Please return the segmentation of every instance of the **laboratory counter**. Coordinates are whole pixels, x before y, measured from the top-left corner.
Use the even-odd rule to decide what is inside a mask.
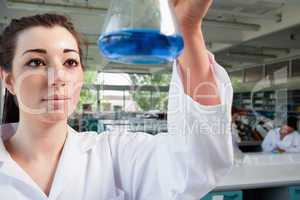
[[[282,154],[260,153],[247,153],[249,154],[244,154],[243,158],[237,161],[235,165],[231,171],[219,184],[216,189],[217,190],[247,189],[260,188],[272,187],[294,185],[300,185],[300,154]]]
[[[300,200],[300,154],[283,154],[261,153],[241,153],[237,157],[235,154],[235,164],[231,171],[218,185],[214,190],[203,198],[201,200]]]

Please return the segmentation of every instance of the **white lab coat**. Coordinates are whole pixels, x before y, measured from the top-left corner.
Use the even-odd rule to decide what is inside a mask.
[[[284,137],[283,140],[280,140],[280,128],[276,128],[269,131],[263,142],[262,146],[264,151],[266,152],[270,152],[275,151],[278,147],[286,152],[293,153],[300,152],[300,136],[298,132],[296,131]]]
[[[222,177],[226,175],[231,168],[233,161],[232,140],[230,132],[230,114],[232,98],[232,89],[230,81],[225,70],[213,61],[213,65],[216,76],[222,104],[215,106],[203,106],[193,101],[189,96],[185,95],[176,64],[174,64],[172,80],[170,87],[168,125],[169,133],[161,134],[154,136],[142,133],[126,133],[114,132],[97,135],[92,133],[78,133],[69,127],[66,142],[63,149],[49,196],[48,198],[37,185],[11,158],[5,149],[1,139],[0,152],[0,200],[43,200],[50,199],[65,200],[69,199],[76,200],[198,200],[215,187]]]

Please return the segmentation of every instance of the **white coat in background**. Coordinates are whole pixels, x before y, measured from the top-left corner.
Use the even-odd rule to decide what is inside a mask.
[[[168,123],[169,133],[161,134],[154,136],[142,133],[133,133],[111,132],[98,135],[94,133],[79,133],[69,127],[67,138],[57,168],[48,198],[37,185],[10,156],[3,145],[3,140],[9,138],[15,131],[3,130],[0,145],[0,200],[7,200],[103,200],[198,200],[214,188],[219,181],[230,171],[233,161],[232,140],[230,130],[230,118],[232,98],[232,89],[229,77],[223,68],[217,64],[211,55],[212,63],[222,104],[214,106],[202,106],[185,94],[178,71],[177,64],[174,65],[169,97]]]
[[[284,137],[283,140],[280,140],[280,128],[276,128],[269,131],[263,142],[262,146],[264,151],[267,152],[277,151],[275,150],[278,148],[279,148],[285,151],[285,152],[292,153],[300,152],[300,137],[299,132],[295,131]]]

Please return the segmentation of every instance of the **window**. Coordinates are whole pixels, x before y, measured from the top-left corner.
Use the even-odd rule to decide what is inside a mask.
[[[261,65],[260,67],[256,67],[250,68],[245,69],[245,82],[253,82],[261,80],[263,76],[263,68]]]
[[[244,82],[243,81],[243,70],[238,70],[240,71],[234,71],[229,73],[229,75],[232,81],[236,81],[240,83]]]
[[[289,72],[289,62],[287,61],[283,62],[282,62],[266,65],[266,77],[270,80],[286,80],[288,76]]]
[[[95,88],[88,86],[84,86],[81,90],[79,103],[78,103],[76,111],[80,113],[83,112],[96,112],[97,110],[97,91]]]

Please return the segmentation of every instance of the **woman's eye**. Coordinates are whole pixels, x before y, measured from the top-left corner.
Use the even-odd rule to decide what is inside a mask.
[[[47,64],[41,59],[30,59],[32,60],[28,61],[26,65],[30,67],[35,67],[44,66]]]
[[[79,62],[74,59],[69,59],[65,61],[64,65],[71,68],[73,67],[77,67],[79,63],[77,63]]]

